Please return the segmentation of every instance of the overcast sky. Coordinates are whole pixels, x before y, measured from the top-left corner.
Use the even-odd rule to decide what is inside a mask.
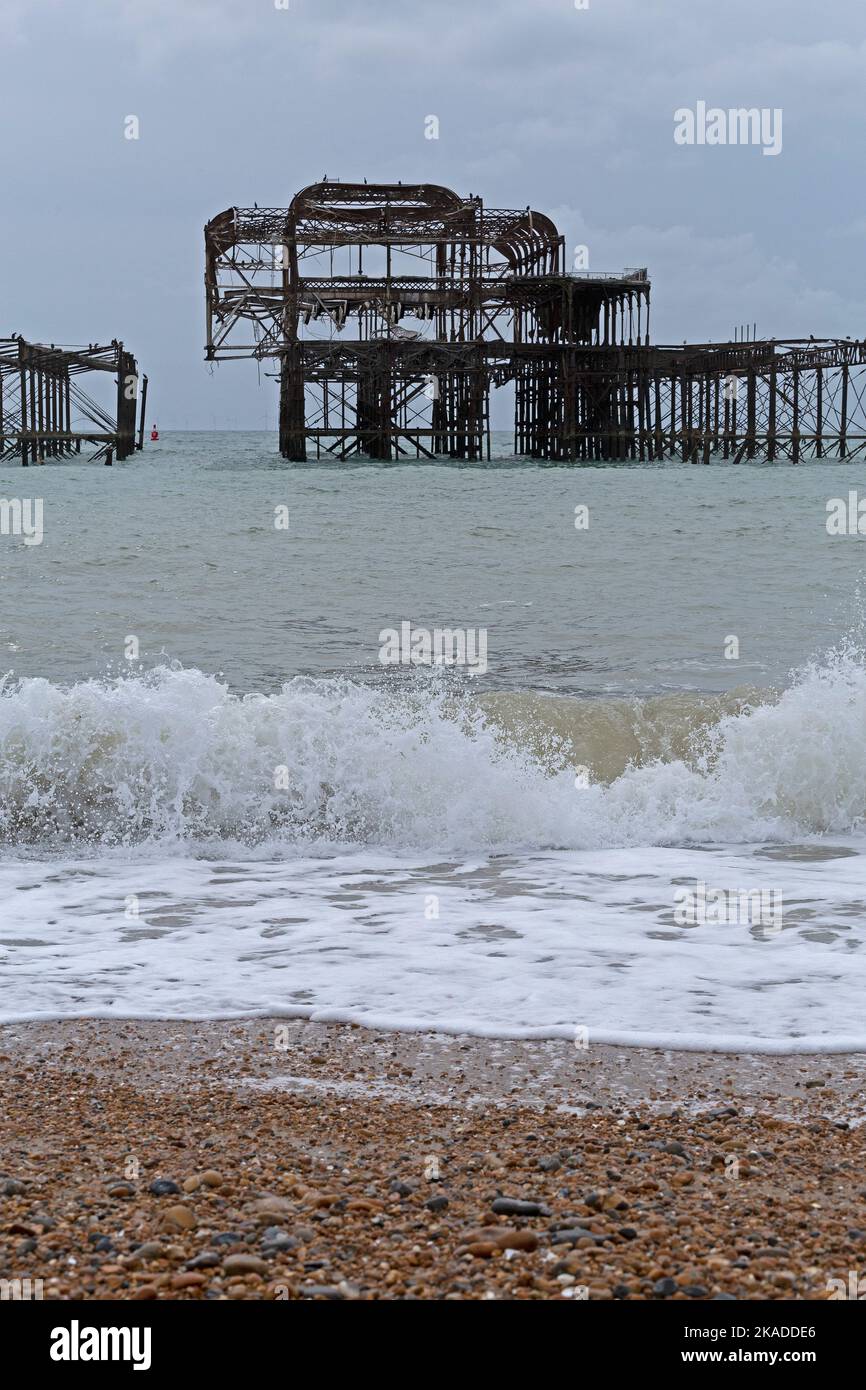
[[[498,207],[530,205],[553,216],[570,245],[587,244],[593,270],[647,265],[653,281],[653,338],[666,342],[728,338],[735,323],[757,321],[759,336],[866,335],[863,91],[866,87],[864,0],[591,0],[583,11],[571,0],[288,0],[288,9],[258,0],[0,0],[2,150],[0,332],[62,343],[124,338],[151,378],[151,413],[163,428],[274,428],[277,388],[250,363],[204,365],[203,226],[207,219],[232,204],[286,205],[296,190],[326,175],[346,180],[439,182]],[[712,107],[782,108],[784,148],[774,159],[753,146],[685,147],[674,142],[674,112],[702,100]],[[141,122],[137,142],[123,136],[129,114]],[[439,117],[439,140],[424,138],[428,115]]]

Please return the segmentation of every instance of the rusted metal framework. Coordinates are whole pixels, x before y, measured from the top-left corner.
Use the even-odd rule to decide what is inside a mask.
[[[664,347],[649,344],[650,282],[645,268],[604,275],[566,271],[564,240],[547,216],[531,210],[492,209],[437,185],[323,183],[304,188],[287,208],[229,208],[205,227],[208,361],[250,358],[277,363],[280,386],[279,447],[284,458],[303,461],[311,448],[317,457],[394,459],[409,455],[474,460],[490,456],[491,390],[510,384],[514,394],[515,453],[549,461],[681,457],[692,460],[864,455],[866,451],[866,345],[845,340],[768,341]]]
[[[102,459],[106,464],[125,459],[142,446],[148,377],[139,378],[136,360],[117,340],[105,346],[66,348],[30,343],[19,337],[0,339],[0,458],[20,456],[23,466],[80,453],[83,445],[95,445],[93,460]],[[115,377],[112,413],[83,389],[80,377],[92,373],[108,373]],[[140,400],[141,416],[136,443],[136,414]]]
[[[567,353],[560,372],[549,366],[559,382],[560,432],[545,436],[529,453],[538,458],[661,460],[674,455],[695,463],[718,457],[737,463],[749,459],[800,461],[809,458],[866,458],[866,341],[812,338],[803,340],[769,340],[740,343],[647,347],[616,352]]]

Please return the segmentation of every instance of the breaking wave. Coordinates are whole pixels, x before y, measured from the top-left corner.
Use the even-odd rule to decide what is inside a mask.
[[[285,851],[372,845],[398,850],[438,848],[466,852],[745,842],[857,830],[866,818],[866,666],[861,652],[844,649],[802,670],[786,690],[721,697],[675,694],[640,701],[568,698],[521,693],[472,698],[433,677],[396,691],[341,679],[296,678],[275,694],[236,696],[217,678],[195,670],[166,666],[142,675],[59,686],[43,679],[0,681],[0,843],[8,847],[176,845],[187,851],[219,845]],[[588,767],[591,775],[575,778],[575,766]]]

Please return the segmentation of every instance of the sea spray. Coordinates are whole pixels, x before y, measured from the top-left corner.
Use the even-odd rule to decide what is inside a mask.
[[[857,829],[866,817],[866,670],[861,653],[844,649],[803,670],[788,689],[721,711],[718,700],[680,695],[655,698],[650,720],[633,701],[551,699],[546,711],[544,697],[498,696],[487,708],[445,680],[425,676],[395,691],[348,680],[297,678],[272,695],[235,695],[216,677],[177,667],[63,687],[41,679],[0,682],[0,841],[8,847],[175,845],[188,852],[222,843],[282,850],[376,845],[399,850],[591,849],[712,842],[741,843]],[[625,728],[632,731],[613,759],[626,763],[605,781],[605,744]],[[588,766],[593,776],[575,781],[573,765]]]

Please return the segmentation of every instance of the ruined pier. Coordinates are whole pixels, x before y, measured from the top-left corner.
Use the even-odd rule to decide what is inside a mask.
[[[148,377],[140,378],[135,358],[120,342],[72,348],[30,343],[19,337],[0,339],[0,458],[20,457],[23,466],[81,453],[82,446],[94,445],[93,461],[110,462],[125,459],[142,446]],[[82,379],[95,373],[115,378],[109,387],[107,404],[102,404],[85,390]],[[136,440],[136,416],[140,404],[140,418]]]
[[[861,457],[866,453],[866,343],[835,339],[653,345],[650,339],[650,280],[644,268],[609,275],[567,270],[564,239],[548,216],[532,210],[492,209],[437,185],[353,184],[326,181],[301,190],[287,208],[229,208],[205,227],[206,359],[212,362],[242,358],[274,362],[279,382],[279,449],[284,458],[332,457],[484,459],[491,456],[490,405],[492,392],[507,386],[514,394],[514,452],[540,460],[573,461],[683,458],[692,462]]]

